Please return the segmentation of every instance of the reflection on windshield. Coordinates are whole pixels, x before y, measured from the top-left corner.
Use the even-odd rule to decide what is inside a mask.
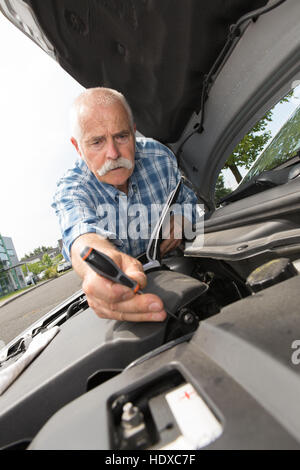
[[[218,177],[215,190],[215,200],[217,205],[227,196],[238,187],[249,181],[263,171],[272,169],[296,154],[300,147],[300,128],[299,124],[300,114],[300,85],[298,85],[289,92],[271,109],[265,114],[243,138],[238,144],[228,158],[221,172]]]
[[[292,116],[281,129],[277,134],[269,145],[263,152],[244,178],[242,183],[250,181],[255,176],[259,174],[263,171],[270,170],[276,167],[296,155],[300,148],[300,104]]]

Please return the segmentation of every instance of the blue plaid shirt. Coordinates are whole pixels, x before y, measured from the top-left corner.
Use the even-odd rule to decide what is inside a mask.
[[[79,157],[74,167],[66,172],[63,178],[58,181],[57,188],[52,206],[55,210],[59,220],[63,241],[63,253],[66,258],[70,260],[70,251],[72,243],[81,235],[87,233],[96,233],[111,240],[118,249],[134,257],[146,251],[147,246],[153,226],[153,221],[157,220],[156,210],[150,214],[150,208],[163,206],[171,192],[175,187],[181,176],[174,155],[167,147],[152,139],[144,138],[136,138],[135,165],[134,170],[128,182],[128,192],[127,196],[113,186],[99,181],[89,169],[83,160]],[[196,196],[192,190],[182,184],[176,203],[195,205],[197,201]],[[136,204],[149,208],[145,211],[136,211],[141,207]],[[141,236],[127,236],[130,232]],[[127,214],[126,226],[123,224]]]

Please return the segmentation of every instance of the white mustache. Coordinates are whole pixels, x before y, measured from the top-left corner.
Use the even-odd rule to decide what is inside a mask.
[[[116,160],[109,160],[105,162],[103,166],[96,171],[99,176],[102,177],[106,175],[109,171],[119,168],[125,168],[129,170],[133,168],[133,163],[127,159],[122,157],[120,157]]]

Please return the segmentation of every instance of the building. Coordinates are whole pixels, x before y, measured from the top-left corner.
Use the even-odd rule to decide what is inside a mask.
[[[31,256],[26,256],[26,258],[22,258],[23,265],[24,264],[29,264],[39,262],[41,262],[44,255],[47,254],[52,259],[56,257],[61,252],[59,246],[57,246],[57,247],[43,251],[36,253]]]
[[[19,265],[20,264],[14,247],[12,239],[9,237],[4,237],[0,235],[0,297],[9,293],[20,289],[25,287],[26,285],[24,277],[22,270]]]
[[[62,239],[59,239],[58,242],[58,246],[61,253],[62,253],[63,247],[63,243]]]

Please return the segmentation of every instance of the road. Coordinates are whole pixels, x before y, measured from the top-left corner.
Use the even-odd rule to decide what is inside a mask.
[[[72,270],[57,278],[25,293],[25,294],[13,300],[0,308],[0,340],[6,344],[13,339],[41,317],[74,293],[81,289],[81,280],[76,273]]]

